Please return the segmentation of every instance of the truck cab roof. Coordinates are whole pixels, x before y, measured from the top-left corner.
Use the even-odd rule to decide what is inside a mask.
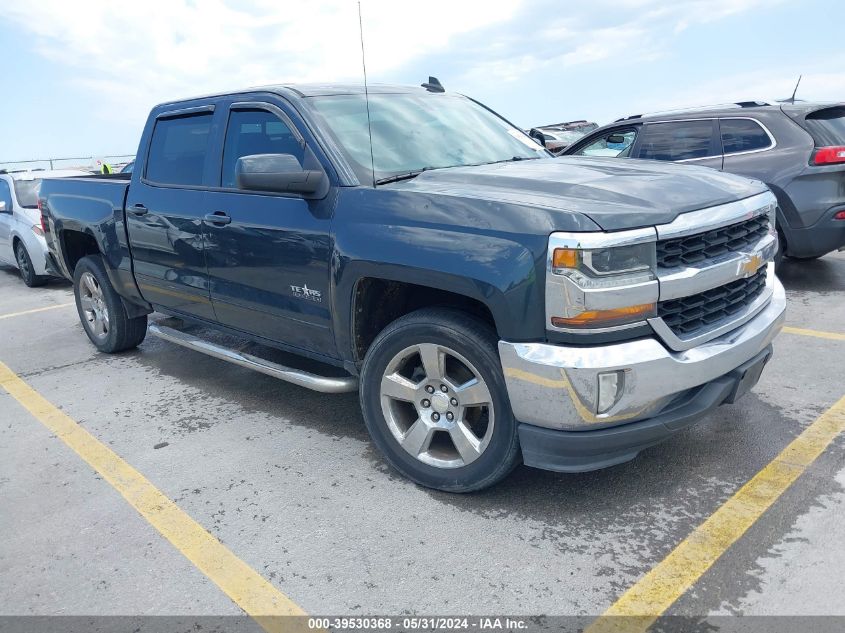
[[[363,83],[303,83],[301,84],[275,84],[258,86],[230,91],[224,91],[195,96],[161,103],[158,107],[205,99],[260,92],[275,93],[288,98],[304,98],[320,96],[365,94],[365,87]],[[424,87],[395,84],[368,84],[366,91],[370,94],[424,94],[429,92]]]

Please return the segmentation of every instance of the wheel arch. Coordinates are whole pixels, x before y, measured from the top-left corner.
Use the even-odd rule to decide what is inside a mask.
[[[77,229],[64,228],[57,233],[58,248],[55,253],[64,274],[72,281],[76,266],[81,259],[88,256],[97,256],[101,257],[106,274],[110,282],[117,292],[130,318],[152,313],[152,307],[141,300],[130,271],[123,271],[113,266],[93,231],[85,227]],[[126,296],[128,289],[130,296]]]
[[[390,276],[367,275],[359,277],[353,287],[350,306],[349,329],[349,342],[354,362],[360,363],[375,338],[386,326],[405,315],[426,307],[449,307],[475,316],[489,325],[498,334],[501,328],[495,314],[501,313],[502,296],[497,298],[493,289],[480,287],[475,293],[471,289],[433,282],[424,283],[406,272],[401,280]]]

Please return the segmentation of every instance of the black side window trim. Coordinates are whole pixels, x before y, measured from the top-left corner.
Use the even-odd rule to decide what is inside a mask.
[[[199,114],[212,113],[215,111],[215,104],[208,104],[206,105],[198,106],[162,112],[156,116],[156,121],[175,118]]]

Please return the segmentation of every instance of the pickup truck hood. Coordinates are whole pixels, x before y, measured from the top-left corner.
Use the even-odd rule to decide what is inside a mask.
[[[680,214],[749,197],[767,190],[766,184],[703,167],[632,159],[569,156],[557,158],[517,161],[478,166],[441,169],[424,172],[412,180],[396,184],[399,189],[539,207],[554,211],[584,214],[604,230],[610,231],[636,228],[671,222]]]

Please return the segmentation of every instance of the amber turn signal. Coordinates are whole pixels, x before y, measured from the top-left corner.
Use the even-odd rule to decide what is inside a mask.
[[[551,324],[556,327],[572,327],[576,328],[593,327],[605,327],[633,322],[638,320],[652,317],[656,315],[656,303],[651,303],[625,307],[603,310],[585,311],[575,316],[566,318],[560,317],[551,317]]]
[[[577,268],[579,259],[579,251],[575,249],[565,248],[558,248],[554,250],[552,259],[553,269],[572,268]]]

